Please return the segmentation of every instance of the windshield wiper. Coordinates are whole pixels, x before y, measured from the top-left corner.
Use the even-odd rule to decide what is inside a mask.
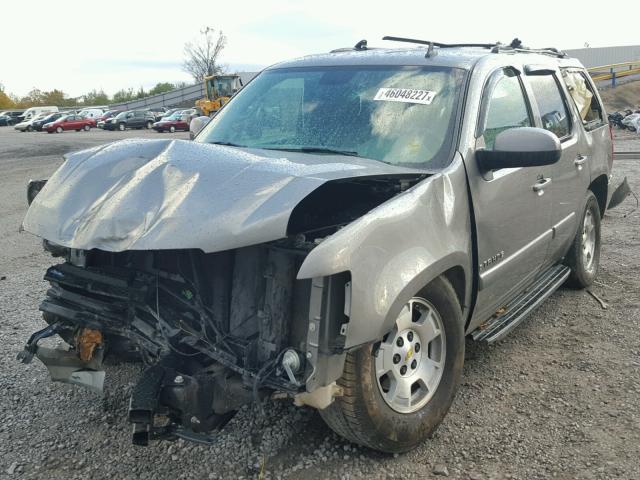
[[[288,151],[308,153],[318,153],[335,154],[349,156],[354,156],[359,157],[360,155],[355,151],[350,151],[320,147],[308,147],[302,146],[304,147],[255,147],[258,148],[263,148],[269,150],[275,150]]]
[[[212,141],[214,142],[209,142],[207,143],[218,145],[235,147],[246,148],[246,145],[234,144],[236,143],[221,141]]]

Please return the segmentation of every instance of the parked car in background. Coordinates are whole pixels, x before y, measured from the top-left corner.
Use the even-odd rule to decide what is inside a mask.
[[[16,124],[14,128],[22,132],[34,130],[32,124],[36,121],[44,118],[50,114],[50,112],[46,112],[31,117]]]
[[[66,115],[65,113],[57,112],[55,113],[51,113],[46,115],[42,118],[33,121],[31,124],[32,129],[36,131],[42,131],[45,124],[53,122]]]
[[[48,123],[43,126],[43,130],[45,130],[49,133],[62,133],[63,131],[70,130],[80,131],[82,130],[89,131],[91,128],[96,126],[96,121],[91,118],[85,118],[78,115],[67,115],[59,118],[53,122]]]
[[[0,112],[0,126],[8,126],[15,125],[18,121],[19,116],[22,114],[23,110],[17,110],[11,111],[9,110],[7,111]]]
[[[133,113],[129,111],[121,111],[115,115],[105,120],[102,124],[101,128],[108,130],[126,130],[126,120],[128,115]]]
[[[191,109],[186,109],[182,110],[182,113],[187,114],[191,117],[189,118],[192,119],[198,116],[202,116],[202,112],[195,108],[189,108]]]
[[[152,113],[155,117],[155,121],[159,121],[165,114],[168,108],[164,107],[152,107],[154,108],[149,108],[148,111]]]
[[[106,121],[114,117],[120,113],[122,113],[122,110],[111,110],[104,112],[97,120],[97,127],[99,128],[103,128]]]
[[[167,131],[172,133],[177,130],[188,131],[190,123],[190,117],[188,114],[184,114],[180,112],[175,112],[174,114],[168,117],[165,117],[158,121],[153,124],[153,129],[161,133]]]
[[[100,117],[104,114],[104,110],[103,109],[93,108],[87,108],[89,109],[84,109],[77,113],[80,117],[95,119],[96,123]]]
[[[177,112],[180,112],[184,109],[178,108],[168,109],[163,115],[162,118],[165,118],[170,116]]]
[[[37,116],[41,114],[46,113],[58,112],[59,110],[57,106],[40,106],[36,107],[32,107],[25,110],[19,117],[20,123],[26,120],[30,120]]]
[[[147,110],[133,110],[131,111],[123,112],[105,122],[103,128],[107,130],[118,130],[123,131],[128,128],[134,128],[139,129],[146,128],[151,129],[155,121],[155,116]]]

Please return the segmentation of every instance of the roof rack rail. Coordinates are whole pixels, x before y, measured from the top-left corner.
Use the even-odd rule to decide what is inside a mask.
[[[555,48],[551,48],[535,49],[525,47],[515,48],[505,45],[498,44],[490,51],[493,53],[504,53],[508,52],[519,53],[527,53],[547,55],[552,56],[558,58],[567,58],[568,56],[566,53]]]
[[[381,40],[397,41],[402,42],[419,44],[428,45],[432,45],[436,47],[443,48],[473,47],[486,48],[492,48],[496,46],[495,42],[490,44],[482,43],[466,43],[448,44],[418,39],[414,39],[402,37],[388,36],[384,36]]]
[[[519,53],[532,53],[543,54],[553,56],[560,58],[566,58],[567,54],[556,48],[550,47],[539,49],[534,49],[523,46],[520,40],[516,37],[508,46],[499,42],[495,43],[463,43],[447,44],[425,40],[391,36],[384,36],[383,40],[395,41],[425,45],[428,45],[429,47],[448,48],[471,47],[491,49],[492,53],[510,52]]]

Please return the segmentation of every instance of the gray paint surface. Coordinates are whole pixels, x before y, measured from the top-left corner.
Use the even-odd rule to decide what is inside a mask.
[[[122,141],[72,154],[51,178],[29,208],[23,224],[25,230],[60,245],[78,249],[96,248],[108,251],[197,248],[207,252],[222,251],[284,238],[291,210],[306,196],[328,180],[366,176],[420,172],[416,170],[391,166],[377,161],[359,158],[234,148],[186,141],[161,139]]]

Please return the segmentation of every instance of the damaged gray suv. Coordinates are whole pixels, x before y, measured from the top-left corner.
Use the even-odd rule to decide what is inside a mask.
[[[142,360],[147,366],[132,393],[129,416],[135,444],[177,437],[208,443],[242,405],[278,397],[316,408],[331,428],[351,441],[385,452],[406,452],[434,432],[451,406],[462,371],[466,336],[491,343],[505,336],[560,285],[589,286],[598,272],[601,220],[611,197],[612,140],[600,97],[581,63],[559,52],[498,45],[448,45],[398,38],[423,45],[405,49],[367,49],[366,44],[278,64],[263,71],[220,111],[193,140],[125,140],[71,154],[48,182],[31,183],[24,229],[42,238],[46,249],[63,260],[45,272],[50,287],[40,307],[49,326],[33,335],[19,356],[24,363],[36,356],[47,366],[53,379],[102,390],[104,357]],[[65,340],[64,348],[50,349],[37,342],[56,334]]]

